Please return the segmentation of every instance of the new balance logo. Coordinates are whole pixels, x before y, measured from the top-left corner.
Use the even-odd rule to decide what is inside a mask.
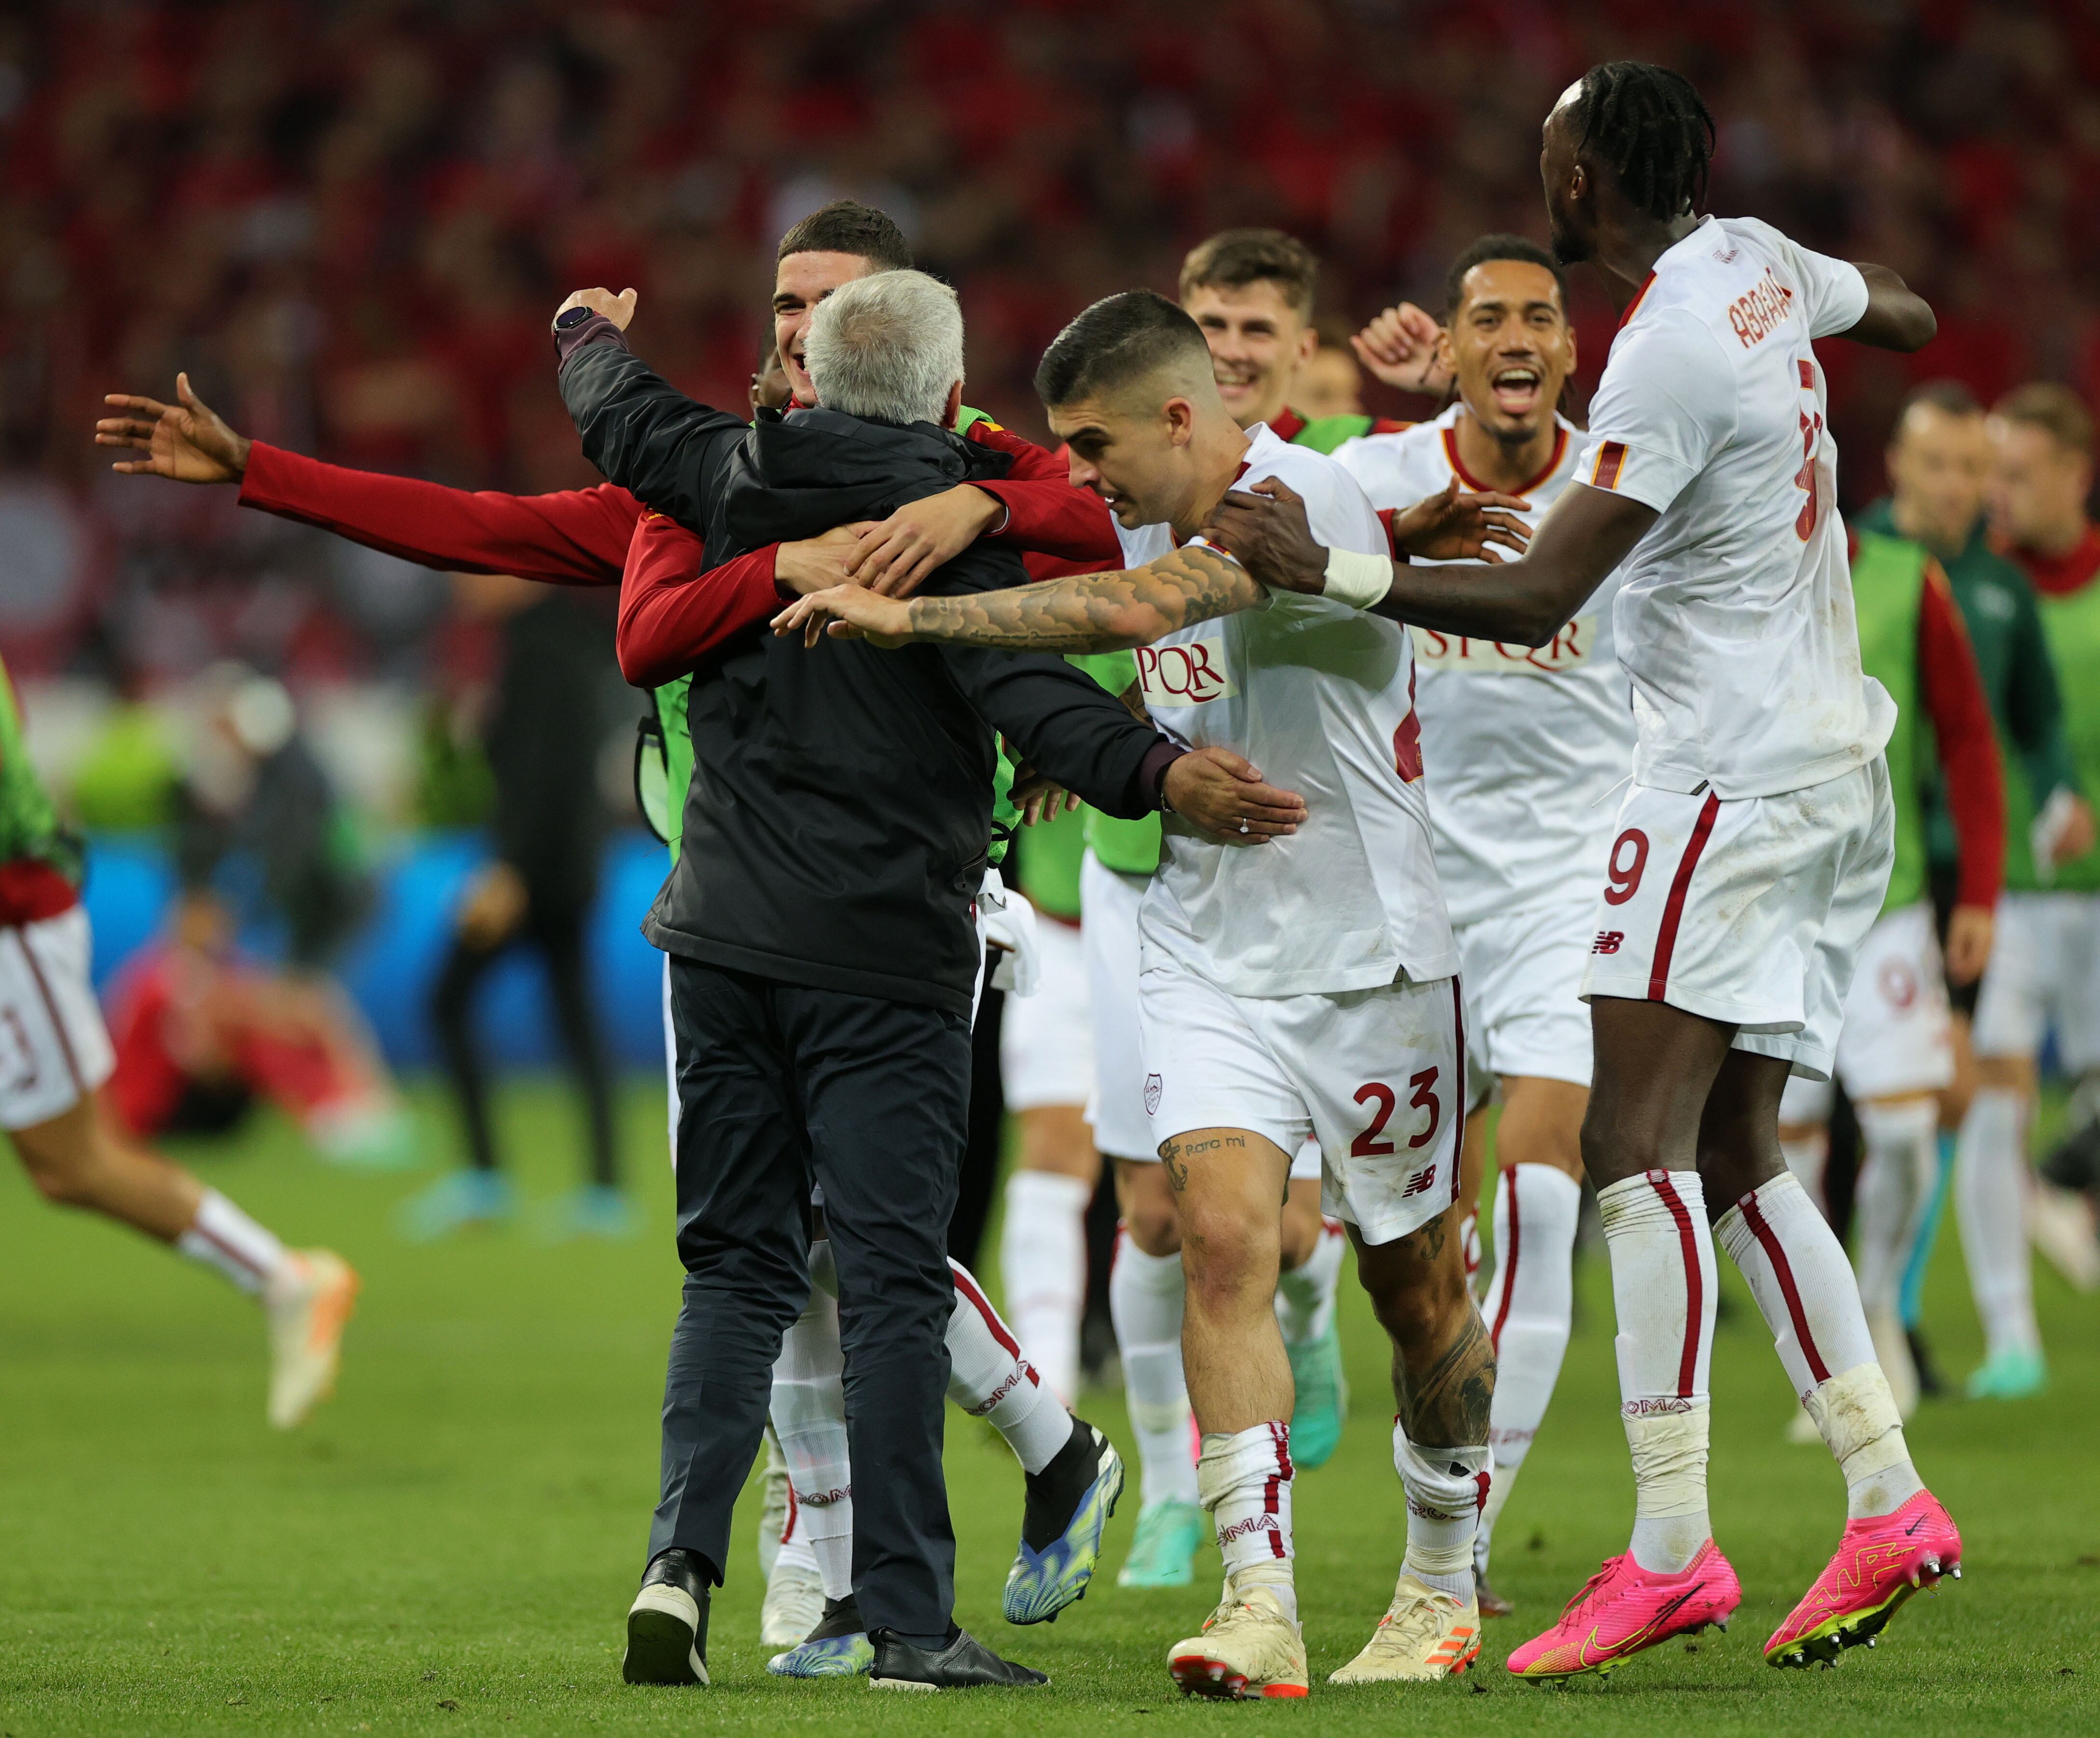
[[[1593,953],[1604,955],[1613,955],[1619,952],[1625,939],[1624,932],[1614,931],[1600,931],[1596,935],[1592,949]]]
[[[1432,1165],[1411,1176],[1402,1191],[1403,1199],[1427,1191],[1432,1185],[1436,1174],[1436,1168]]]

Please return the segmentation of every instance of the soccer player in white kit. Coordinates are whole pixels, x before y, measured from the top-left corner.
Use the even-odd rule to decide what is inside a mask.
[[[1070,444],[1074,478],[1110,501],[1133,570],[1057,580],[1008,592],[903,604],[845,589],[809,596],[776,618],[783,632],[823,620],[888,641],[929,638],[1078,652],[1135,645],[1147,709],[1178,740],[1251,756],[1241,850],[1169,816],[1165,860],[1143,903],[1140,999],[1150,1130],[1179,1200],[1188,1292],[1183,1340],[1189,1391],[1203,1439],[1198,1484],[1225,1563],[1225,1593],[1203,1631],[1170,1651],[1169,1668],[1184,1691],[1215,1696],[1303,1696],[1308,1685],[1291,1562],[1290,1375],[1271,1303],[1278,1268],[1277,1203],[1297,1148],[1317,1138],[1330,1204],[1350,1228],[1361,1278],[1396,1347],[1396,1457],[1409,1508],[1405,1563],[1385,1618],[1338,1683],[1445,1677],[1478,1653],[1471,1540],[1485,1481],[1493,1355],[1466,1285],[1456,1205],[1465,1051],[1456,960],[1430,847],[1410,644],[1404,630],[1327,600],[1264,594],[1236,563],[1189,538],[1236,479],[1285,478],[1305,492],[1327,537],[1383,562],[1389,537],[1360,489],[1332,460],[1235,424],[1220,396],[1200,329],[1164,297],[1136,290],[1096,303],[1053,343],[1036,376],[1053,431]],[[1261,782],[1264,774],[1313,794],[1308,803]]]
[[[1322,551],[1283,493],[1231,495],[1210,530],[1267,584],[1324,592],[1438,631],[1547,646],[1608,573],[1626,563],[1614,613],[1620,657],[1632,682],[1638,746],[1595,915],[1588,976],[1596,1072],[1582,1139],[1612,1258],[1623,1413],[1636,1475],[1637,1514],[1630,1550],[1605,1563],[1552,1629],[1510,1656],[1515,1674],[1546,1680],[1604,1670],[1670,1636],[1727,1618],[1741,1592],[1710,1535],[1705,1475],[1715,1274],[1705,1186],[1713,1184],[1720,1240],[1745,1275],[1789,1375],[1846,1479],[1848,1519],[1838,1554],[1764,1647],[1771,1664],[1804,1665],[1874,1637],[1916,1586],[1957,1570],[1960,1536],[1914,1471],[1843,1250],[1779,1154],[1777,1103],[1790,1071],[1826,1077],[1855,953],[1881,902],[1890,870],[1892,818],[1882,750],[1894,708],[1860,670],[1816,335],[1913,351],[1935,330],[1931,310],[1890,272],[1813,254],[1761,222],[1697,217],[1713,123],[1690,84],[1664,68],[1618,62],[1594,69],[1564,95],[1545,123],[1541,166],[1556,255],[1592,262],[1624,312],[1591,411],[1592,456],[1516,561],[1456,574]]]
[[[1437,864],[1461,957],[1476,1089],[1500,1081],[1494,1272],[1482,1307],[1498,1365],[1490,1434],[1493,1480],[1476,1539],[1476,1589],[1484,1616],[1509,1610],[1485,1581],[1490,1532],[1550,1402],[1569,1337],[1582,1166],[1579,1136],[1592,1072],[1590,1020],[1579,997],[1596,888],[1614,833],[1615,801],[1630,770],[1635,740],[1626,679],[1617,660],[1611,621],[1616,578],[1608,578],[1546,648],[1416,630],[1417,700]],[[1438,352],[1458,400],[1431,422],[1348,440],[1335,452],[1380,510],[1404,506],[1452,484],[1517,498],[1527,527],[1551,507],[1578,472],[1588,441],[1555,408],[1577,357],[1558,263],[1534,241],[1491,234],[1470,245],[1451,266]]]

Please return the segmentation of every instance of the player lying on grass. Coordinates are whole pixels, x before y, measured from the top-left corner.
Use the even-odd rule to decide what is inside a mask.
[[[272,1364],[267,1417],[280,1429],[298,1425],[334,1386],[342,1333],[358,1289],[357,1276],[339,1257],[323,1249],[294,1252],[214,1188],[127,1139],[103,1098],[116,1059],[90,977],[90,930],[78,896],[83,858],[77,841],[64,830],[28,760],[13,692],[0,668],[0,1122],[34,1186],[52,1203],[95,1210],[143,1232],[217,1271],[262,1305],[269,1327]]]
[[[1316,793],[1295,834],[1257,851],[1230,851],[1169,817],[1164,862],[1143,900],[1140,1006],[1151,1130],[1179,1203],[1188,1294],[1184,1347],[1189,1393],[1203,1440],[1198,1483],[1228,1571],[1225,1596],[1203,1631],[1170,1652],[1170,1671],[1185,1692],[1215,1696],[1303,1696],[1308,1679],[1291,1564],[1290,1376],[1271,1304],[1277,1271],[1277,1201],[1295,1154],[1309,1134],[1321,1145],[1330,1200],[1357,1244],[1359,1275],[1394,1343],[1395,1454],[1408,1510],[1406,1560],[1385,1618],[1336,1682],[1437,1678],[1465,1668],[1479,1650],[1471,1548],[1485,1474],[1493,1357],[1465,1282],[1456,1204],[1464,1049],[1455,957],[1431,854],[1405,633],[1321,599],[1270,595],[1228,555],[1190,539],[1237,479],[1288,476],[1314,499],[1329,533],[1383,562],[1391,542],[1368,500],[1332,459],[1238,427],[1221,400],[1202,333],[1184,312],[1149,292],[1130,292],[1089,308],[1052,343],[1036,378],[1053,431],[1070,444],[1073,478],[1109,502],[1122,533],[1126,569],[977,596],[902,601],[837,589],[805,598],[776,617],[775,631],[813,641],[824,625],[896,645],[913,639],[1080,652],[1136,646],[1147,708],[1181,741],[1232,748],[1275,778]],[[1237,825],[1251,835],[1267,817],[1251,805]]]

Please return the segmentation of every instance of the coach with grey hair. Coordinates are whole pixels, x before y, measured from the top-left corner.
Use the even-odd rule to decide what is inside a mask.
[[[687,709],[695,759],[680,858],[643,926],[669,958],[678,1101],[676,1143],[678,1246],[687,1273],[666,1383],[662,1482],[642,1603],[656,1589],[669,1622],[695,1604],[693,1669],[704,1673],[706,1599],[726,1562],[731,1510],[760,1441],[775,1355],[807,1296],[811,1183],[820,1187],[839,1286],[849,1443],[854,1473],[854,1584],[882,1683],[940,1686],[1041,1683],[964,1635],[951,1621],[954,1545],[940,1461],[951,1281],[943,1249],[966,1128],[972,1009],[982,956],[972,912],[990,845],[996,728],[1035,768],[1108,812],[1133,818],[1163,806],[1207,816],[1220,769],[1180,750],[1060,659],[1039,654],[915,648],[898,654],[835,639],[808,652],[757,626],[695,668]],[[702,533],[711,564],[773,542],[806,537],[1004,470],[1007,457],[952,433],[963,373],[963,324],[953,291],[923,273],[893,270],[847,283],[817,308],[805,352],[819,406],[761,413],[754,427],[686,400],[629,352],[621,332],[632,299],[585,292],[556,317],[562,392],[590,458],[608,478]],[[979,543],[932,575],[929,592],[992,591],[1026,581],[1017,555]]]

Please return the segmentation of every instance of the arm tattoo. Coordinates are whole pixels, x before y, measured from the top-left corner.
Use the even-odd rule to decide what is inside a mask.
[[[1467,1307],[1461,1330],[1451,1344],[1419,1378],[1409,1373],[1396,1355],[1394,1369],[1402,1423],[1410,1440],[1422,1447],[1476,1445],[1488,1441],[1495,1372],[1493,1348],[1476,1310]]]
[[[1056,652],[1114,650],[1146,645],[1185,626],[1251,607],[1265,595],[1244,568],[1207,546],[1176,550],[1141,568],[1069,577],[993,592],[915,599],[909,606],[911,630],[915,637],[1008,649]]]

